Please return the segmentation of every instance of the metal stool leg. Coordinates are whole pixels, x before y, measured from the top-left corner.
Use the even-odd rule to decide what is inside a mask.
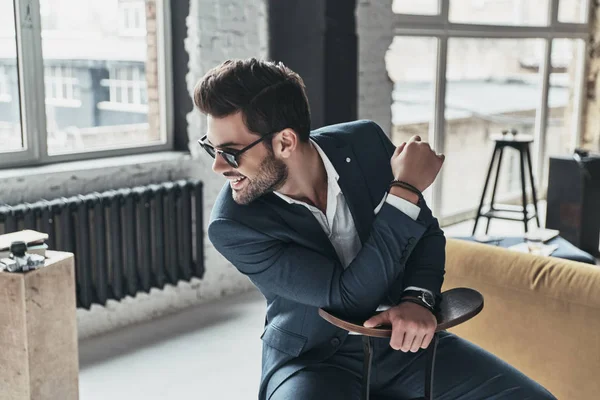
[[[371,369],[373,352],[372,338],[368,336],[364,335],[362,336],[364,356],[363,367],[363,377],[362,396],[362,400],[369,400],[370,382]]]
[[[427,350],[426,359],[425,384],[424,391],[424,400],[433,400],[434,369],[435,367],[435,358],[438,341],[438,333],[435,333],[433,338]]]
[[[485,197],[491,174],[493,168],[496,155],[499,149],[499,147],[496,143],[493,153],[488,170],[484,186],[476,216],[473,230],[472,235],[475,235],[479,219],[481,215],[481,211],[484,203]]]
[[[537,224],[538,228],[541,227],[539,219],[539,217],[537,205],[537,197],[536,190],[532,168],[532,164],[529,146],[527,146],[526,151],[529,173],[530,180],[532,192],[533,201],[535,213],[535,217]]]
[[[526,192],[525,173],[525,166],[524,162],[525,154],[525,149],[521,147],[519,150],[520,167],[521,183],[522,196],[523,212],[523,220],[525,232],[526,234],[528,231],[527,207],[527,196]]]
[[[499,154],[497,167],[496,174],[492,191],[492,195],[490,205],[490,210],[494,210],[494,205],[495,197],[497,189],[498,182],[501,170],[501,165],[503,157],[504,147],[499,148]],[[485,232],[486,236],[488,234],[491,218],[488,218]]]

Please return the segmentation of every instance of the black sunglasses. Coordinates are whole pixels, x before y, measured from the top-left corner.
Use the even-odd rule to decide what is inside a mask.
[[[239,161],[238,158],[245,152],[272,135],[280,131],[274,131],[263,136],[242,149],[238,151],[229,151],[216,149],[215,147],[210,144],[206,142],[207,138],[207,134],[197,141],[210,156],[214,159],[218,153],[231,167],[238,169],[239,165]]]

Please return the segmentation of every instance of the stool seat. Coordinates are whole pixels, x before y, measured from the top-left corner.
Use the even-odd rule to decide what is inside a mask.
[[[435,355],[438,339],[438,332],[458,325],[476,316],[483,308],[484,303],[482,295],[474,289],[466,288],[455,288],[441,293],[442,299],[435,314],[437,322],[436,332],[427,350],[427,359],[425,373],[424,397],[411,400],[433,400],[433,393]],[[363,326],[364,320],[360,321],[345,319],[323,309],[319,309],[319,315],[331,324],[347,331],[363,335],[363,346],[365,357],[363,368],[363,400],[369,400],[370,373],[372,357],[372,337],[387,338],[391,337],[392,331],[390,326],[383,326],[368,328]]]
[[[512,144],[521,144],[525,143],[526,144],[533,143],[534,139],[533,135],[525,135],[521,134],[513,136],[511,135],[504,135],[496,134],[490,136],[490,139],[497,142],[509,145]]]

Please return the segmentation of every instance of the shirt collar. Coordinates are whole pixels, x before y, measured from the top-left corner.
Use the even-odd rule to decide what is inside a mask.
[[[317,143],[312,139],[310,139],[311,142],[315,147],[322,160],[326,171],[328,183],[328,191],[333,191],[332,195],[337,195],[341,190],[338,183],[339,175],[330,160],[325,153]],[[290,204],[295,203],[300,203],[304,204],[304,202],[299,201],[292,198],[284,194],[274,191],[275,194]]]

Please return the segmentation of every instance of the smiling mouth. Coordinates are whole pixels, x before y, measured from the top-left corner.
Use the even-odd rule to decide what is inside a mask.
[[[242,177],[238,177],[235,179],[229,179],[231,187],[234,189],[240,189],[243,184],[243,183],[246,179],[246,177],[240,176]]]

